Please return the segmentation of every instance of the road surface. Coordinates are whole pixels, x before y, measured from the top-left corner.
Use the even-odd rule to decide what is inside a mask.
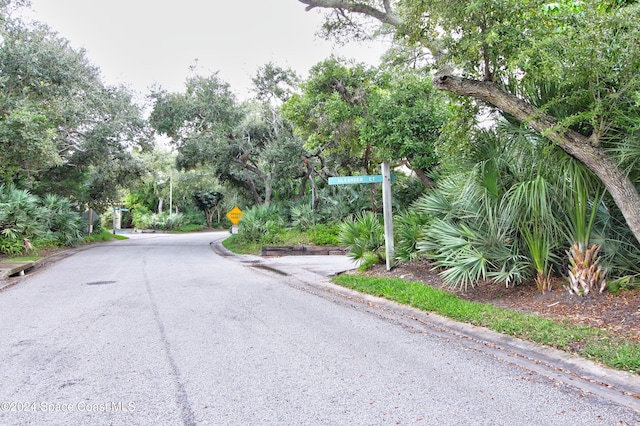
[[[0,292],[0,425],[268,425],[272,424],[339,425],[416,424],[421,425],[622,425],[639,423],[638,405],[621,390],[575,378],[576,374],[556,366],[566,364],[552,351],[533,352],[525,343],[520,354],[505,340],[482,341],[482,331],[468,333],[449,322],[333,286],[321,275],[335,267],[324,258],[259,260],[255,258],[219,255],[209,244],[225,237],[227,232],[180,235],[156,234],[135,235],[129,240],[93,246],[14,280],[16,284]],[[638,376],[621,376],[632,383]],[[497,350],[503,344],[513,349]]]

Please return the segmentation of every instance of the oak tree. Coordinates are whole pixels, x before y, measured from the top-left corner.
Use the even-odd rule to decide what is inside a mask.
[[[602,181],[636,238],[640,242],[640,194],[628,171],[638,168],[638,161],[627,153],[638,152],[638,117],[640,113],[640,45],[637,41],[640,37],[640,5],[635,1],[573,1],[552,2],[541,0],[456,0],[443,2],[438,0],[299,0],[309,10],[321,7],[330,11],[325,28],[344,30],[359,22],[351,16],[370,18],[393,30],[398,39],[420,45],[430,53],[435,71],[433,81],[435,88],[485,103],[531,127],[587,166]],[[557,95],[543,103],[538,102],[541,98],[530,94],[544,92],[549,88]]]

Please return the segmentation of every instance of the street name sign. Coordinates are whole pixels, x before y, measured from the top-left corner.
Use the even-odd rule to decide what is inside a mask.
[[[360,184],[383,183],[383,175],[364,175],[362,176],[352,176],[330,177],[329,180],[329,185],[335,185],[356,184]]]

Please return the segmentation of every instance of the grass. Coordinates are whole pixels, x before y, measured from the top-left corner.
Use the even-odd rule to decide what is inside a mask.
[[[173,230],[171,232],[184,233],[197,232],[205,229],[205,225],[195,224],[185,224],[187,225],[182,225]]]
[[[223,246],[234,253],[259,255],[263,246],[275,246],[318,245],[338,245],[337,240],[333,234],[338,231],[332,230],[325,226],[318,225],[316,229],[310,229],[304,232],[299,231],[294,229],[285,231],[278,235],[278,243],[269,244],[262,242],[250,242],[242,241],[238,234],[232,235],[222,242]]]
[[[640,374],[640,344],[629,341],[596,328],[585,326],[577,326],[555,321],[494,306],[490,304],[466,301],[444,291],[416,282],[408,282],[401,279],[370,277],[359,275],[340,275],[333,279],[338,284],[365,293],[381,297],[414,307],[424,311],[436,313],[454,320],[488,328],[494,331],[565,351],[606,365],[617,369]]]
[[[222,241],[222,245],[229,250],[235,253],[242,254],[252,254],[256,255],[260,253],[262,245],[257,243],[249,244],[243,242],[239,239],[238,235],[231,235],[231,236]]]
[[[92,234],[84,238],[84,243],[91,243],[105,241],[111,241],[112,239],[123,240],[129,239],[126,236],[118,234],[114,234],[109,230],[104,229],[99,233]]]
[[[25,256],[21,257],[16,257],[4,259],[5,262],[29,262],[38,260],[41,257],[37,256]]]

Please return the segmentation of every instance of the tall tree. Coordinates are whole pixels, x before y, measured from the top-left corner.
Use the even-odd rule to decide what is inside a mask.
[[[371,145],[360,138],[360,130],[362,122],[366,117],[371,95],[376,86],[377,70],[367,67],[363,64],[347,63],[339,58],[330,58],[313,66],[309,77],[301,86],[302,93],[293,95],[289,101],[284,105],[283,112],[286,118],[294,124],[296,131],[306,142],[308,149],[320,153],[326,160],[325,165],[333,162],[335,171],[325,170],[330,176],[341,171],[349,174],[355,171],[369,173],[377,164]]]
[[[117,187],[137,174],[137,166],[127,149],[145,140],[141,109],[133,103],[132,96],[126,89],[105,86],[101,80],[98,69],[91,65],[83,52],[72,49],[67,41],[42,24],[25,22],[12,17],[7,8],[2,6],[0,26],[0,141],[2,160],[0,164],[0,180],[30,189],[36,193],[51,192],[72,197],[83,202],[99,203],[115,196]]]
[[[302,143],[294,136],[289,125],[283,121],[276,108],[264,102],[249,102],[239,105],[228,86],[215,74],[209,77],[193,77],[188,80],[186,93],[167,93],[159,90],[153,94],[155,105],[150,118],[152,126],[159,132],[169,136],[178,147],[178,166],[189,169],[206,164],[221,182],[246,190],[256,204],[267,204],[271,201],[276,184],[286,179],[296,178],[295,164],[301,162]],[[266,97],[270,87],[266,81],[259,92]],[[282,76],[277,71],[272,75]]]
[[[286,117],[294,123],[297,132],[306,139],[307,146],[321,155],[327,164],[336,163],[334,169],[339,173],[371,173],[381,161],[402,162],[416,172],[426,187],[430,185],[429,173],[437,163],[436,148],[448,115],[448,108],[443,96],[433,89],[430,80],[417,73],[398,68],[389,69],[366,67],[361,64],[349,64],[332,57],[312,67],[309,79],[301,85],[302,93],[294,95],[284,106],[283,110]]]
[[[432,55],[436,69],[434,84],[436,88],[484,102],[530,126],[587,166],[604,184],[636,238],[640,243],[640,195],[634,182],[628,175],[629,158],[620,160],[612,153],[623,140],[637,152],[640,79],[640,25],[640,5],[634,1],[574,1],[550,2],[542,0],[517,1],[513,0],[492,1],[384,0],[298,0],[310,10],[318,7],[332,10],[326,28],[345,28],[358,20],[345,20],[344,16],[368,16],[395,30],[398,37],[424,46]],[[548,87],[560,88],[552,101],[539,105],[535,98],[524,95],[523,85],[535,86],[541,91]]]

